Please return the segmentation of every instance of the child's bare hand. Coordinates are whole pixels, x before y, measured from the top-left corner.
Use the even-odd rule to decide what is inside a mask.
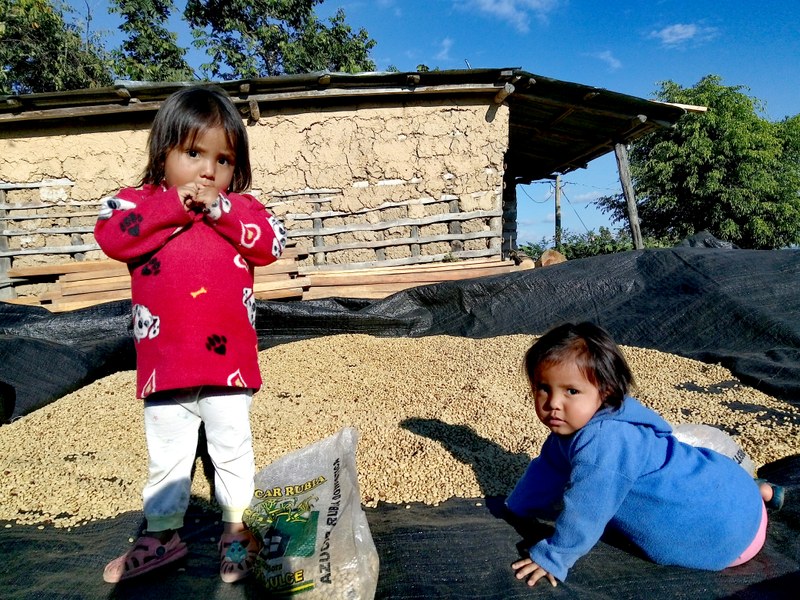
[[[202,186],[195,183],[189,183],[177,187],[177,192],[180,200],[187,211],[207,212],[216,201],[219,195],[219,191],[213,186]]]
[[[187,211],[192,210],[197,195],[200,187],[193,183],[189,183],[177,187],[177,193],[182,204]]]
[[[557,587],[557,582],[554,576],[548,572],[529,558],[525,558],[515,562],[511,565],[516,573],[515,575],[517,579],[523,579],[527,578],[527,585],[534,586],[539,579],[546,577],[553,587]]]
[[[210,186],[200,186],[197,194],[194,200],[206,213],[218,199],[219,195],[219,191],[216,187]]]

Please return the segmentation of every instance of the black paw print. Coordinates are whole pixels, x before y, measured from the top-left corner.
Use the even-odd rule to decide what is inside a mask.
[[[145,276],[154,275],[158,275],[160,272],[160,261],[154,257],[149,260],[144,266],[141,271],[141,274]]]
[[[220,355],[226,355],[226,346],[227,340],[225,336],[221,336],[216,334],[207,337],[206,348],[210,351],[212,351]]]
[[[138,236],[140,232],[139,228],[144,218],[139,213],[132,213],[125,216],[120,224],[121,230],[133,236]]]

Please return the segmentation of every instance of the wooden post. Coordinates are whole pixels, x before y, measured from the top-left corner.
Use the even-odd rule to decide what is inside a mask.
[[[375,257],[377,261],[382,261],[386,260],[385,247],[381,246],[375,249]],[[385,241],[385,232],[382,230],[376,232],[375,236],[377,241]]]
[[[10,299],[16,297],[16,293],[12,283],[9,279],[8,272],[11,266],[11,262],[10,258],[2,256],[0,259],[0,299]],[[5,218],[8,214],[4,208],[0,208],[0,229],[4,229],[7,227]],[[8,251],[8,238],[4,235],[0,235],[0,251],[4,252]],[[0,190],[0,205],[4,205],[6,200],[6,195],[4,191]]]
[[[413,240],[417,240],[417,243],[410,243],[411,256],[415,258],[420,257],[420,250],[421,246],[418,242],[419,238],[419,225],[412,225],[410,228],[410,238]]]
[[[448,224],[448,233],[461,236],[462,232],[461,221],[450,221]],[[454,239],[450,241],[451,252],[455,253],[463,251],[464,247],[463,239]],[[458,199],[451,199],[448,204],[450,213],[458,213],[460,210],[460,204]]]
[[[625,145],[618,142],[615,146],[615,153],[617,161],[620,180],[622,186],[623,194],[626,200],[630,229],[635,250],[636,249],[644,249],[634,192],[631,180],[627,150]]]
[[[512,252],[517,250],[517,201],[515,176],[509,167],[507,160],[505,158],[503,166],[504,170],[502,183],[501,198],[501,204],[502,214],[500,228],[501,237],[500,241],[501,253],[501,258],[506,259],[510,257]]]
[[[560,175],[556,175],[555,192],[555,231],[554,240],[555,248],[560,251],[562,242],[561,237],[562,233],[561,218],[561,182]]]
[[[313,258],[313,265],[322,265],[326,263],[326,256],[324,251],[314,253]],[[313,244],[316,248],[325,245],[324,236],[320,235],[313,235]],[[322,218],[313,218],[312,225],[315,234],[322,229]],[[312,203],[312,211],[318,214],[321,210],[321,203],[317,201]]]

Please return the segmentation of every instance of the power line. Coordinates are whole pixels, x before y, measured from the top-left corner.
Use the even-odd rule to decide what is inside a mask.
[[[575,182],[569,181],[571,182],[564,182],[564,185],[574,185],[605,192],[620,193],[621,189],[619,186],[615,187],[604,187],[582,183]]]
[[[562,193],[563,197],[567,200],[576,216],[583,226],[587,233],[589,233],[589,230],[581,218],[575,207],[568,197],[563,191],[563,187],[562,189]]]
[[[525,187],[521,187],[523,193],[533,202],[539,204],[543,204],[547,202],[552,198],[553,192],[552,184],[549,182],[532,182],[535,183],[539,183],[551,185],[550,191],[547,197],[542,200],[536,200],[526,191]]]

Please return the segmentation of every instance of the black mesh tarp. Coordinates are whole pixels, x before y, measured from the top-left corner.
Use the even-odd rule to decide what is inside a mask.
[[[793,404],[800,401],[800,250],[758,251],[686,246],[671,249],[639,251],[592,258],[501,276],[419,287],[379,301],[329,300],[298,302],[259,302],[257,321],[261,348],[339,332],[412,337],[442,334],[480,338],[519,333],[537,334],[564,320],[592,320],[608,329],[620,344],[652,348],[725,366],[746,383]],[[428,598],[795,598],[800,580],[800,515],[796,499],[800,489],[800,457],[790,457],[763,467],[759,474],[787,487],[786,508],[772,515],[766,547],[751,563],[717,573],[656,566],[607,539],[573,567],[568,580],[554,590],[539,584],[532,591],[514,579],[508,564],[525,532],[498,517],[499,498],[455,499],[436,507],[383,505],[366,511],[381,561],[377,598],[415,599]],[[142,514],[134,513],[67,531],[16,526],[0,529],[0,598],[263,598],[253,583],[225,587],[216,576],[213,515],[202,515],[199,525],[190,517],[184,535],[192,548],[184,569],[114,587],[101,582],[102,567],[142,525]],[[17,399],[7,416],[16,417],[36,409],[101,376],[134,366],[128,302],[117,302],[70,313],[51,314],[42,309],[0,304],[0,381],[0,394]]]
[[[563,320],[591,320],[607,328],[620,344],[651,348],[725,366],[746,383],[789,402],[800,400],[800,250],[760,251],[679,247],[672,249],[637,251],[589,258],[511,274],[418,287],[379,301],[334,299],[310,301],[258,301],[257,324],[261,348],[318,336],[345,333],[414,337],[442,334],[480,338],[519,333],[539,334]],[[0,381],[16,388],[16,406],[12,416],[23,415],[105,374],[134,367],[135,356],[130,331],[130,302],[122,301],[55,315],[44,309],[0,303]]]
[[[436,507],[424,505],[384,505],[365,510],[380,560],[377,600],[463,599],[468,600],[519,600],[530,598],[688,600],[721,599],[795,599],[800,581],[800,540],[800,513],[795,497],[800,491],[800,462],[797,457],[765,467],[760,474],[785,485],[791,498],[781,512],[771,513],[767,543],[757,557],[739,567],[713,572],[655,565],[641,558],[618,540],[603,540],[571,569],[567,580],[555,589],[539,583],[532,589],[514,579],[510,564],[524,541],[547,532],[547,523],[540,531],[518,528],[498,516],[502,498],[452,499]],[[220,525],[213,525],[218,514],[205,513],[192,506],[181,534],[191,550],[180,569],[169,568],[115,586],[101,581],[104,563],[122,552],[144,524],[142,513],[129,513],[115,519],[85,525],[71,531],[17,526],[0,530],[0,596],[5,600],[67,600],[116,598],[133,600],[188,599],[235,599],[266,598],[261,588],[252,579],[232,586],[219,582],[216,540],[220,538]]]

